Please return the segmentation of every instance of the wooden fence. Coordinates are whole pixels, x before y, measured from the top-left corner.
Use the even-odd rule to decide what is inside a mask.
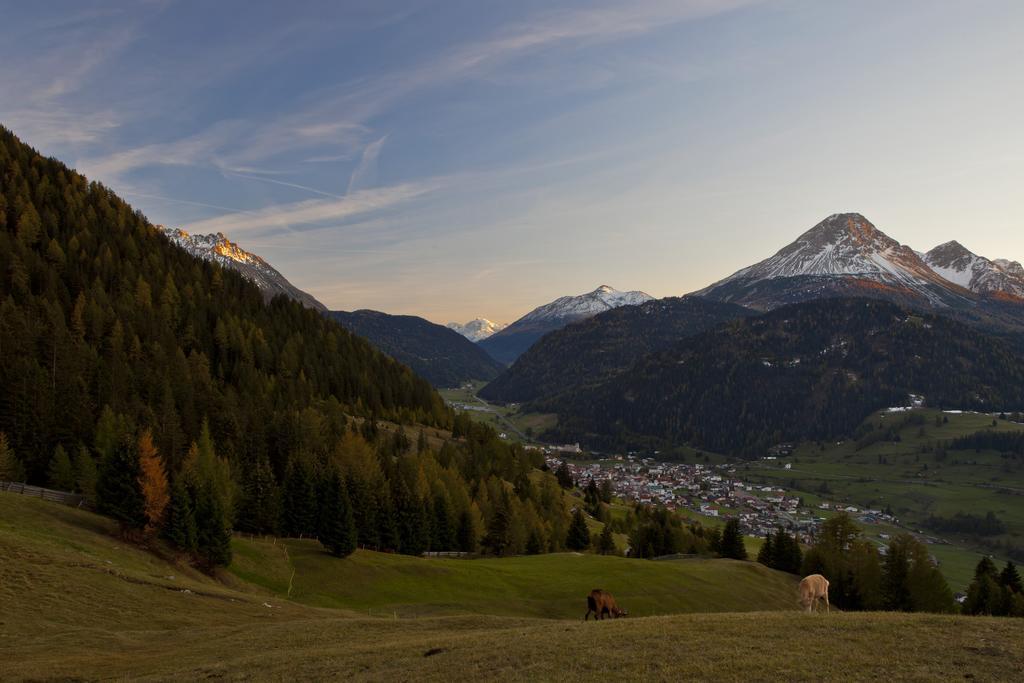
[[[0,481],[0,491],[25,495],[84,509],[93,510],[93,504],[84,495],[34,486],[21,483]]]

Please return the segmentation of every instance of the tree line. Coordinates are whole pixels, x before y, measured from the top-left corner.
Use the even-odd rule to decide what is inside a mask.
[[[843,512],[824,522],[815,544],[805,552],[801,570],[804,575],[823,574],[830,582],[830,601],[844,610],[879,610],[946,613],[955,611],[954,597],[945,579],[929,554],[926,546],[910,534],[900,534],[890,540],[883,555],[876,544],[863,536],[861,529]]]

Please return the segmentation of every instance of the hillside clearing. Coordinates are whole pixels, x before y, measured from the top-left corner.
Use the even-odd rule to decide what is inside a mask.
[[[11,494],[0,496],[0,680],[128,678],[135,680],[292,680],[338,678],[361,680],[535,680],[585,680],[603,674],[650,680],[783,678],[789,680],[923,679],[972,677],[983,681],[1012,678],[1024,670],[1024,620],[874,613],[806,615],[795,610],[792,578],[750,564],[720,561],[655,562],[563,555],[487,560],[425,560],[359,552],[349,563],[325,557],[311,542],[236,540],[236,573],[217,581],[117,540],[111,521],[82,511]],[[742,595],[763,595],[757,611],[777,607],[788,611],[674,615],[582,623],[583,594],[601,579],[636,615],[684,609],[742,609]],[[274,594],[286,589],[294,568],[293,601]],[[487,615],[518,612],[566,619]],[[347,609],[312,607],[329,602]],[[436,617],[457,611],[482,613]]]

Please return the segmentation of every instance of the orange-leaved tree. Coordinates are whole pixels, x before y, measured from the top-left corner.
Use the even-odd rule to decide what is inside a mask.
[[[139,436],[138,447],[141,469],[139,480],[145,499],[145,510],[147,521],[145,533],[150,536],[155,535],[162,527],[165,511],[169,502],[169,486],[163,462],[154,444],[150,430],[146,429]]]

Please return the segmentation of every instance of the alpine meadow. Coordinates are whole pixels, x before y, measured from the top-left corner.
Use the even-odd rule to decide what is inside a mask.
[[[482,2],[188,3],[61,0],[0,9],[0,368],[0,681],[136,680],[701,681],[1019,680],[1024,673],[1024,168],[1020,163],[1024,5],[1008,0],[833,3],[769,0]]]

